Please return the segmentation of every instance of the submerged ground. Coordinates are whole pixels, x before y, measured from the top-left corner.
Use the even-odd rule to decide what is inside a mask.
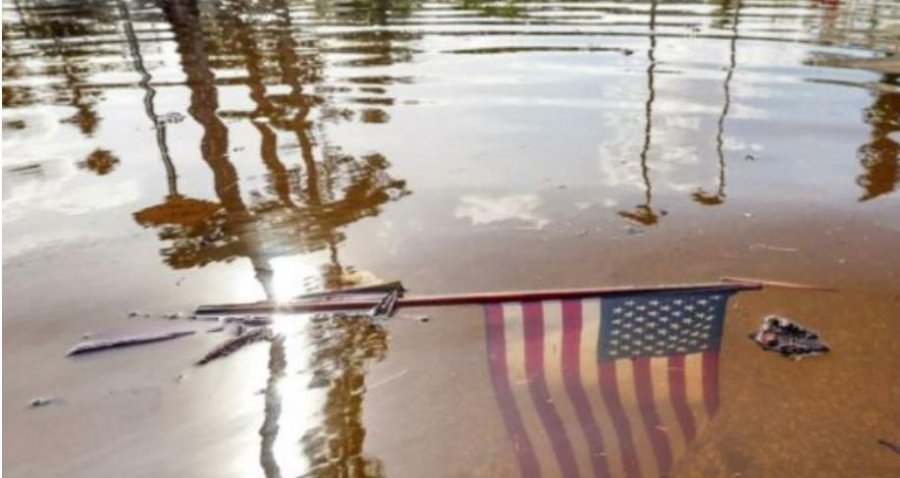
[[[3,471],[10,476],[520,476],[524,473],[653,476],[894,476],[900,457],[877,440],[900,441],[900,101],[900,7],[892,1],[778,0],[557,2],[257,1],[18,1],[3,3]],[[709,281],[728,275],[805,282],[838,288],[834,293],[775,290],[741,293],[729,301],[713,389],[694,391],[686,371],[686,396],[716,392],[717,408],[693,408],[694,428],[650,424],[644,402],[624,409],[628,431],[608,429],[606,398],[589,389],[582,404],[559,389],[549,368],[540,373],[550,397],[530,404],[531,372],[509,382],[535,461],[529,470],[494,385],[484,316],[477,306],[408,311],[376,328],[362,319],[316,320],[302,316],[275,317],[275,338],[199,369],[191,364],[225,337],[208,324],[155,317],[205,304],[286,298],[310,290],[399,278],[414,294]],[[798,362],[763,352],[746,338],[765,314],[790,316],[819,331],[834,352]],[[97,336],[179,327],[202,332],[181,340],[71,359],[64,353],[87,332]],[[667,423],[661,394],[672,368],[651,370],[656,413]],[[606,445],[582,438],[584,408],[595,416]],[[46,407],[29,408],[28,401],[54,397]],[[131,310],[155,316],[127,318]]]

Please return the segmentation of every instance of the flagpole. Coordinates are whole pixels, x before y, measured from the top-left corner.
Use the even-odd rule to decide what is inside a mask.
[[[466,305],[477,305],[493,303],[551,300],[577,299],[595,296],[608,296],[654,292],[694,292],[759,290],[763,287],[762,283],[749,280],[740,281],[656,286],[629,286],[571,289],[493,292],[414,296],[397,299],[396,308],[405,307],[424,307]],[[307,299],[299,299],[281,303],[268,301],[243,304],[225,304],[200,306],[195,314],[208,315],[287,313],[302,313],[347,310],[365,310],[370,309],[379,303],[382,297],[378,296],[369,296],[358,298],[349,297],[341,291],[336,291],[330,296],[317,296]]]
[[[733,277],[721,277],[722,282],[733,283],[756,284],[765,287],[781,288],[788,289],[813,291],[830,292],[834,292],[838,290],[831,287],[820,286],[800,283],[781,281],[775,281],[755,278]]]

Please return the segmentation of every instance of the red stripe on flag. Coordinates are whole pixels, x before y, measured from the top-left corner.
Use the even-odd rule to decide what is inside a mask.
[[[610,473],[606,459],[601,453],[604,449],[603,436],[592,413],[591,408],[580,373],[581,340],[591,340],[591,337],[582,338],[582,327],[583,321],[581,300],[568,300],[562,302],[563,338],[562,348],[563,376],[567,391],[574,408],[587,442],[595,475],[601,477],[609,477]]]
[[[670,394],[672,405],[686,441],[692,440],[696,433],[694,420],[692,412],[688,404],[686,388],[686,384],[685,355],[680,354],[669,357],[668,362],[668,377]]]
[[[629,423],[620,400],[616,375],[615,363],[599,361],[599,378],[601,392],[615,430],[620,445],[623,467],[628,478],[640,478],[640,468],[634,448],[633,439]]]
[[[532,398],[543,425],[551,442],[563,476],[578,476],[578,470],[569,440],[565,432],[564,426],[555,408],[548,390],[543,367],[544,331],[542,302],[529,302],[523,304],[523,315],[524,325],[526,373]]]
[[[667,474],[672,462],[672,453],[666,432],[657,427],[661,424],[654,399],[649,357],[641,357],[633,360],[633,366],[635,382],[635,389],[639,407],[646,431],[651,443],[658,466],[662,474]]]
[[[708,414],[711,418],[717,410],[719,405],[718,386],[718,350],[714,350],[710,349],[703,352],[702,359],[702,365],[703,375],[702,379],[704,400],[706,404]]]
[[[540,469],[534,451],[515,403],[510,386],[507,364],[502,304],[487,304],[485,308],[489,366],[493,386],[506,427],[511,437],[523,476],[530,477],[540,476]]]

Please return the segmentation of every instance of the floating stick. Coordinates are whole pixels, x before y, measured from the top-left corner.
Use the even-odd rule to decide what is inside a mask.
[[[225,357],[250,344],[262,340],[268,340],[271,335],[269,328],[261,327],[242,334],[238,336],[225,341],[210,351],[202,358],[194,364],[198,366],[204,365],[216,359]]]
[[[133,335],[115,338],[98,340],[90,340],[79,343],[67,352],[68,356],[83,354],[112,349],[169,340],[196,333],[192,330],[190,331],[181,331]]]

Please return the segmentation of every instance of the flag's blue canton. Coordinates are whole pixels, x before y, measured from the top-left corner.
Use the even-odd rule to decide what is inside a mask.
[[[598,354],[600,360],[608,361],[626,358],[661,356],[692,353],[712,348],[718,348],[728,298],[734,291],[695,291],[691,292],[655,292],[633,295],[605,297],[601,299],[602,320]]]

